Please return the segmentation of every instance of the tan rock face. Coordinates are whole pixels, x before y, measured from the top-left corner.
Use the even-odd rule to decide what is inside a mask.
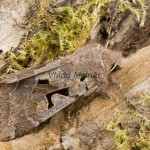
[[[5,52],[10,50],[12,47],[16,47],[19,43],[21,38],[25,31],[24,28],[28,20],[28,15],[27,15],[30,10],[34,5],[37,1],[38,0],[27,0],[29,1],[23,0],[3,0],[1,1],[0,2],[0,49]]]

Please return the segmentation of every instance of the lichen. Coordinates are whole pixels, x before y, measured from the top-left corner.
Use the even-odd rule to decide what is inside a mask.
[[[113,2],[113,0],[88,0],[83,4],[74,7],[68,6],[61,7],[55,8],[50,7],[46,4],[45,0],[42,0],[40,9],[38,14],[29,24],[27,28],[27,32],[26,37],[22,43],[15,52],[11,52],[9,55],[9,64],[7,68],[7,73],[15,72],[22,69],[26,67],[32,66],[36,64],[40,64],[55,60],[62,56],[65,56],[72,53],[75,50],[84,44],[88,38],[90,32],[97,19],[107,13],[107,4]],[[143,0],[135,0],[131,2],[123,0],[119,0],[119,4],[118,7],[128,9],[137,16],[139,20],[143,24],[145,16],[145,5]],[[141,11],[137,11],[137,8],[130,5],[133,3],[139,7]]]

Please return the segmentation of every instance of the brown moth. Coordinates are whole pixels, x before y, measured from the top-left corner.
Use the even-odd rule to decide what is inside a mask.
[[[89,44],[79,49],[71,55],[65,57],[39,68],[29,68],[19,72],[4,76],[0,77],[0,140],[3,141],[10,140],[21,136],[27,133],[35,128],[61,110],[72,103],[81,98],[93,96],[105,93],[109,87],[110,83],[108,78],[110,74],[111,69],[114,64],[120,63],[120,55],[105,48],[99,44]]]

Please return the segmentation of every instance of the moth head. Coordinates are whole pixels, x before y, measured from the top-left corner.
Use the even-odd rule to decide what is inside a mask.
[[[111,51],[111,55],[110,53],[111,57],[110,55],[111,63],[111,68],[109,72],[109,74],[114,71],[120,68],[121,68],[122,62],[122,52],[120,51]]]

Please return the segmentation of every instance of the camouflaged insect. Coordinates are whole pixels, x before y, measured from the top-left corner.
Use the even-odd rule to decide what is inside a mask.
[[[13,73],[9,75],[1,76],[0,79],[0,140],[4,141],[13,139],[21,136],[26,134],[31,131],[35,128],[58,112],[77,100],[78,100],[84,97],[96,96],[96,95],[105,93],[109,87],[109,80],[108,80],[112,66],[113,64],[120,63],[120,54],[111,51],[98,44],[89,44],[79,49],[71,55],[65,57],[51,63],[49,63],[42,67],[37,67],[25,69],[17,73]]]

